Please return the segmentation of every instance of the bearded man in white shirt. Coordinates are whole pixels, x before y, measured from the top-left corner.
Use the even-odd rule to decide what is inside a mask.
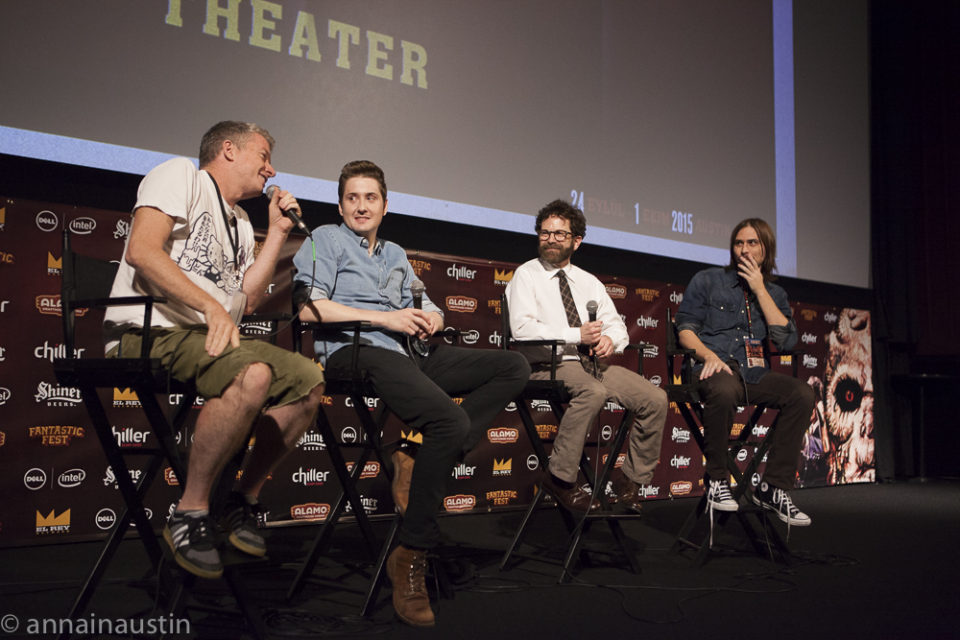
[[[636,373],[618,365],[609,365],[609,357],[622,352],[628,343],[627,329],[604,286],[596,277],[572,264],[571,259],[586,234],[586,221],[582,212],[565,201],[555,199],[539,211],[535,226],[539,240],[539,258],[528,261],[517,269],[506,290],[512,336],[517,340],[563,340],[564,344],[556,375],[572,396],[559,426],[549,464],[541,478],[541,486],[567,509],[581,512],[597,509],[598,503],[577,482],[579,463],[589,427],[609,399],[616,402],[636,415],[629,437],[626,459],[621,469],[614,472],[613,483],[618,503],[629,510],[640,512],[643,498],[641,487],[651,481],[660,455],[662,435],[668,404],[666,393]],[[550,379],[549,354],[527,352],[533,371],[530,379]],[[597,304],[596,319],[591,320],[586,306],[592,301]]]

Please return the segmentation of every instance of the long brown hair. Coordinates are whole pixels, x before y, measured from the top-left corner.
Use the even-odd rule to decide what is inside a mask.
[[[765,280],[775,280],[777,276],[773,273],[776,269],[776,240],[774,232],[767,222],[759,218],[750,218],[742,221],[735,226],[730,237],[730,262],[728,269],[737,270],[737,260],[734,250],[734,243],[739,232],[746,227],[750,227],[754,229],[764,249],[764,258],[760,267]]]

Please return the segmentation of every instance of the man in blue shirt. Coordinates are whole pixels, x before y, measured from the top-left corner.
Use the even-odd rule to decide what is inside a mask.
[[[814,391],[803,382],[793,377],[769,371],[761,342],[767,338],[780,350],[791,349],[797,342],[797,332],[785,290],[772,282],[776,249],[774,232],[763,219],[754,218],[741,221],[731,233],[731,262],[726,268],[710,268],[696,274],[686,289],[676,317],[679,341],[683,347],[694,350],[704,407],[703,420],[707,474],[709,478],[708,503],[713,510],[736,511],[739,506],[730,493],[726,461],[728,439],[737,406],[760,402],[779,409],[779,419],[774,432],[763,478],[752,497],[755,503],[776,513],[781,520],[793,526],[808,526],[812,520],[794,505],[787,491],[794,487],[798,460],[804,432],[809,426],[814,404]]]
[[[443,329],[443,313],[425,294],[420,308],[415,308],[411,285],[416,277],[402,247],[378,238],[378,230],[387,211],[387,191],[383,171],[370,161],[353,161],[342,167],[337,194],[343,223],[316,228],[294,258],[297,282],[307,286],[309,300],[300,313],[301,320],[314,322],[369,321],[376,330],[364,332],[358,351],[359,367],[366,372],[376,392],[399,419],[424,435],[415,460],[400,448],[392,455],[395,467],[394,498],[403,515],[399,546],[391,553],[386,567],[393,586],[393,603],[398,617],[415,626],[431,626],[435,623],[424,583],[425,551],[437,545],[439,534],[436,518],[452,470],[458,458],[475,446],[496,415],[521,392],[531,372],[526,360],[520,353],[495,350],[469,349],[444,345],[418,346],[417,342]],[[330,377],[349,374],[351,366],[351,336],[345,334],[314,346]],[[451,400],[451,395],[463,396],[460,406]]]

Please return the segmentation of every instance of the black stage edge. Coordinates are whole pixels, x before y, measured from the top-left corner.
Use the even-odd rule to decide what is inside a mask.
[[[538,554],[541,559],[526,559],[501,573],[496,566],[522,514],[515,512],[456,516],[441,519],[446,542],[440,552],[453,589],[452,597],[434,602],[438,625],[432,630],[415,630],[395,620],[385,586],[369,620],[356,618],[361,596],[343,589],[366,585],[350,564],[362,555],[359,534],[349,526],[337,531],[332,552],[322,559],[315,574],[327,583],[308,586],[292,604],[283,601],[295,565],[313,531],[309,526],[270,530],[268,562],[251,566],[246,581],[263,607],[272,638],[359,637],[412,638],[742,638],[960,638],[960,610],[955,597],[960,560],[960,480],[939,480],[926,483],[896,483],[797,490],[794,499],[814,520],[812,527],[791,529],[789,543],[796,559],[787,567],[732,549],[735,537],[723,536],[723,551],[696,569],[686,557],[669,554],[674,535],[695,499],[653,501],[646,505],[643,520],[624,522],[626,534],[635,542],[643,574],[633,575],[615,558],[604,556],[613,546],[605,527],[594,527],[587,538],[593,566],[583,567],[571,584],[557,585],[558,565],[543,561],[562,553],[564,533],[559,515],[549,509],[536,515],[525,551]],[[32,619],[64,616],[83,576],[95,558],[98,544],[74,544],[0,550],[0,617],[14,615],[22,626]],[[147,565],[137,540],[126,540],[90,609],[96,618],[123,618],[147,615],[153,604],[152,581],[142,579]],[[222,613],[194,613],[190,638],[246,638],[238,617]],[[223,612],[231,604],[223,583],[204,580],[200,601]]]

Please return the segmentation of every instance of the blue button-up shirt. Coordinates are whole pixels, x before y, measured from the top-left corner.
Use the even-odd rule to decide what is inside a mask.
[[[378,240],[371,256],[367,239],[357,235],[344,224],[319,226],[312,233],[312,240],[306,240],[294,257],[295,280],[308,286],[310,300],[328,299],[353,308],[381,311],[393,311],[414,306],[409,284],[417,278],[404,250],[397,244],[387,241]],[[406,353],[406,336],[382,328],[361,333],[361,343]],[[344,332],[315,343],[315,352],[323,363],[333,351],[352,343],[352,332]],[[424,311],[443,313],[425,294],[421,305]]]
[[[761,367],[747,368],[745,339],[751,337],[744,294],[735,271],[717,267],[698,272],[690,281],[676,315],[677,331],[690,330],[697,334],[701,341],[724,362],[737,361],[745,381],[752,384],[758,382],[769,369]],[[786,327],[768,326],[755,296],[751,290],[749,297],[753,338],[762,340],[769,337],[778,350],[788,350],[796,344],[797,334],[786,292],[779,286],[766,281],[766,288],[776,305],[788,320]],[[694,368],[698,371],[703,365],[698,363]]]

